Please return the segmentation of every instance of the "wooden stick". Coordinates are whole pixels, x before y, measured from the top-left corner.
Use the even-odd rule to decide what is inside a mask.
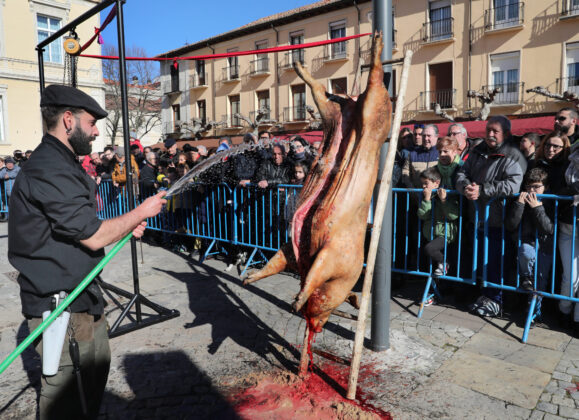
[[[332,311],[332,315],[333,315],[348,319],[357,320],[358,318],[357,316],[340,310],[336,309]]]
[[[309,333],[309,326],[306,321],[306,325],[303,344],[300,362],[299,377],[304,377],[307,372],[309,361],[308,349]]]
[[[371,241],[368,254],[360,307],[357,324],[348,388],[347,399],[355,399],[360,363],[365,333],[365,325],[378,245],[381,232],[382,223],[391,184],[393,166],[397,149],[398,133],[400,128],[403,111],[404,101],[408,79],[408,74],[412,56],[412,51],[407,51],[405,55],[403,69],[401,77],[401,84],[397,101],[394,119],[391,129],[392,135],[389,146],[385,164],[382,175],[374,218],[374,225],[371,237]]]

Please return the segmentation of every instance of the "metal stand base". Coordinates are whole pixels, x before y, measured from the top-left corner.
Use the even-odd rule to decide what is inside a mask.
[[[168,309],[157,304],[151,301],[140,294],[134,294],[102,281],[98,279],[94,279],[105,293],[122,312],[110,328],[109,337],[112,338],[174,318],[180,316],[180,312],[175,309]],[[144,314],[145,320],[139,315],[135,318],[131,312],[133,305],[138,305],[137,313],[140,315],[140,306],[142,305],[156,312],[156,314]],[[131,300],[125,305],[117,299],[118,295]],[[127,318],[130,322],[122,325],[120,324]]]

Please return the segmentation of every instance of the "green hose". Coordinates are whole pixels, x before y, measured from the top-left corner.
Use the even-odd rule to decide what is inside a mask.
[[[132,237],[132,233],[129,233],[114,246],[113,248],[82,281],[60,304],[13,352],[0,364],[0,374],[29,346],[77,297],[82,292],[104,267]]]

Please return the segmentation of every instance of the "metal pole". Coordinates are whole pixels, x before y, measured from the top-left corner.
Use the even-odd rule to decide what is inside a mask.
[[[128,115],[128,101],[125,50],[124,27],[123,8],[124,0],[117,0],[117,26],[118,38],[119,60],[119,69],[122,104],[122,109],[123,131],[127,176],[126,191],[128,195],[128,201],[129,211],[133,210],[135,206],[133,186],[133,181],[130,148],[129,125],[130,121]],[[136,242],[135,238],[131,237],[131,256],[133,276],[134,292],[137,297],[135,304],[137,321],[138,323],[142,322],[141,307],[139,298],[140,294]]]
[[[42,48],[37,48],[38,56],[39,75],[40,93],[41,97],[43,93],[43,92],[45,88],[45,83],[44,66],[43,55],[44,49]]]
[[[392,229],[391,223],[392,219],[392,193],[390,188],[382,228],[376,256],[373,284],[372,303],[371,332],[371,348],[375,351],[381,351],[389,349],[390,345],[389,340],[391,287]],[[373,0],[373,31],[382,31],[384,42],[381,58],[382,62],[392,60],[392,24],[392,0]],[[385,143],[381,149],[378,179],[382,179],[389,143]],[[391,95],[392,93],[392,84],[391,79],[392,65],[383,65],[385,83]],[[380,185],[376,184],[373,197],[377,197]]]

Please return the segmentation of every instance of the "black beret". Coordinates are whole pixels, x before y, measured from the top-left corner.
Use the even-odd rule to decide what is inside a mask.
[[[173,138],[168,138],[164,141],[164,145],[166,149],[170,148],[174,145],[176,144],[176,140]]]
[[[80,90],[73,87],[62,85],[50,85],[44,89],[41,98],[40,106],[48,106],[69,107],[82,108],[97,119],[105,118],[108,114],[92,97]]]

